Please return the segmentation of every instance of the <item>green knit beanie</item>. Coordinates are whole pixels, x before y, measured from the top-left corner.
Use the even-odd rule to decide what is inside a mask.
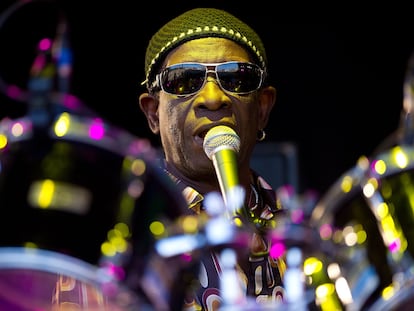
[[[196,8],[186,12],[171,20],[156,32],[152,37],[146,50],[145,63],[145,68],[146,80],[143,82],[149,87],[165,57],[171,50],[187,41],[204,37],[217,37],[230,39],[242,45],[255,56],[260,67],[265,70],[267,69],[267,61],[265,49],[261,39],[253,29],[242,21],[229,13],[223,10],[212,8]]]

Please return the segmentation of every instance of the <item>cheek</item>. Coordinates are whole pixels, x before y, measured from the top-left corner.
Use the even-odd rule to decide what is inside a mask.
[[[176,141],[178,138],[178,132],[180,127],[179,125],[181,121],[182,117],[182,112],[181,114],[178,108],[172,105],[168,105],[163,107],[159,110],[160,131],[166,140],[168,135],[168,140],[172,141]]]
[[[240,111],[240,115],[243,123],[242,126],[246,126],[247,129],[254,127],[255,127],[258,121],[260,112],[257,105],[256,105],[252,103],[247,103],[245,104],[245,108]]]

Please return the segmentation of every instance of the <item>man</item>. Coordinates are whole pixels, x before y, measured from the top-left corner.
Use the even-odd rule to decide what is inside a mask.
[[[254,297],[257,302],[282,299],[282,261],[269,256],[269,245],[266,239],[266,230],[282,208],[269,184],[250,168],[250,161],[256,141],[264,139],[266,126],[276,98],[276,88],[267,84],[267,63],[266,52],[261,39],[252,28],[228,12],[212,8],[197,8],[186,12],[167,23],[152,37],[146,50],[145,67],[147,93],[140,94],[139,104],[147,119],[152,132],[159,135],[165,157],[165,170],[175,182],[186,198],[190,209],[197,214],[205,213],[204,198],[207,194],[222,191],[213,162],[206,153],[203,146],[205,135],[213,128],[224,126],[233,130],[241,141],[237,155],[238,184],[244,189],[245,196],[241,214],[245,224],[254,224],[255,231],[252,236],[247,264],[240,260],[244,275],[246,295]],[[201,261],[200,283],[195,296],[187,301],[185,307],[206,310],[217,310],[221,303],[220,286],[221,265],[218,256],[213,252]]]

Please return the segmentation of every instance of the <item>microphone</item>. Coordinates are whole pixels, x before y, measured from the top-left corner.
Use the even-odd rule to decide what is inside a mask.
[[[209,159],[212,160],[219,183],[222,196],[227,208],[231,211],[233,215],[237,215],[237,210],[241,207],[244,201],[244,189],[239,184],[237,161],[237,157],[240,147],[240,139],[234,130],[226,126],[217,126],[210,129],[207,133],[204,139],[203,146],[205,152]]]

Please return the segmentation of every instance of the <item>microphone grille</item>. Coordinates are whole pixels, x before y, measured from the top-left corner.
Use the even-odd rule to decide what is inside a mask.
[[[236,152],[239,152],[240,146],[240,139],[234,130],[229,127],[225,126],[217,126],[210,129],[207,133],[204,139],[203,146],[205,152],[207,156],[211,159],[213,155],[217,150],[222,149],[230,149]]]

